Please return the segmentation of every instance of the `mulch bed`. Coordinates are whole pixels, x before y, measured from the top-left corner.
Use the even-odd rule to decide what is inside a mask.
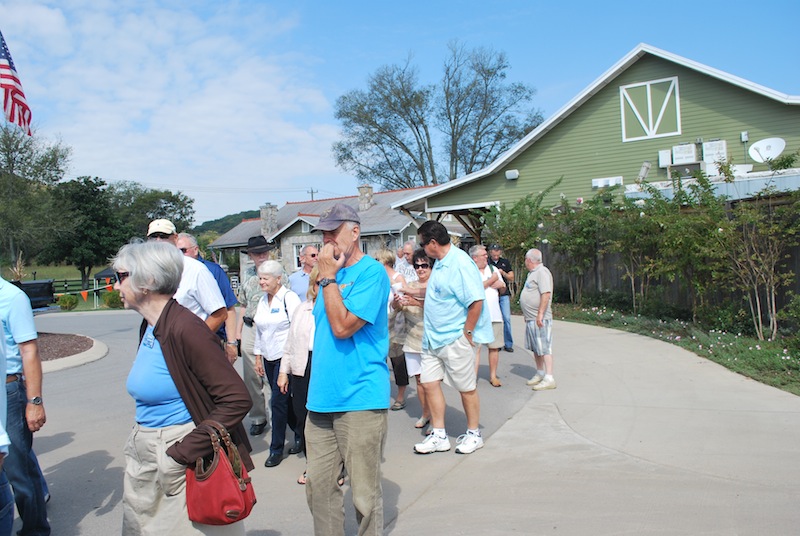
[[[93,341],[88,337],[79,335],[69,334],[43,333],[41,331],[38,335],[38,347],[41,360],[46,361],[62,358],[83,352],[89,350],[93,345]]]

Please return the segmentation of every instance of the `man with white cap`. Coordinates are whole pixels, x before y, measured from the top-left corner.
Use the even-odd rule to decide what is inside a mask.
[[[179,303],[204,320],[211,330],[215,333],[224,323],[228,314],[223,297],[216,282],[210,272],[203,264],[196,260],[185,256],[181,281],[177,291],[173,297]],[[158,240],[170,242],[177,247],[177,234],[175,226],[170,220],[164,219],[152,220],[148,228],[147,240]]]

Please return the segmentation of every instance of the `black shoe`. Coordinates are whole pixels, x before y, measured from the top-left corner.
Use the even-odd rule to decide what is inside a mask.
[[[283,457],[283,453],[271,453],[267,459],[265,463],[265,467],[274,467],[278,465],[282,462]]]
[[[248,433],[252,436],[257,436],[263,434],[266,428],[267,424],[265,421],[264,423],[258,424],[252,424]]]
[[[511,353],[515,352],[513,347],[507,347],[503,349],[505,350],[504,351]]]
[[[292,455],[300,453],[302,450],[301,442],[297,441],[293,444],[293,446],[288,449],[288,454]]]

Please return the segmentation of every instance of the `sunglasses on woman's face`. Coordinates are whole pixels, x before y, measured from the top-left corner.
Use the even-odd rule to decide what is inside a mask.
[[[414,265],[415,269],[426,269],[430,268],[430,264],[426,263],[421,263],[423,264],[416,264]]]
[[[117,282],[121,284],[124,280],[128,278],[130,274],[129,272],[115,272],[115,277]]]

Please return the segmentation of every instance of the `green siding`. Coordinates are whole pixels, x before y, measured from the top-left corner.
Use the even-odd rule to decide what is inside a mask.
[[[645,55],[537,141],[499,172],[427,199],[430,209],[463,205],[479,205],[493,202],[512,203],[531,193],[539,193],[563,175],[563,182],[545,201],[546,206],[558,205],[562,194],[573,203],[577,197],[589,198],[597,192],[591,188],[591,179],[618,176],[623,176],[625,185],[634,184],[644,160],[652,163],[648,181],[668,180],[667,170],[658,168],[658,152],[701,138],[705,140],[722,139],[727,141],[728,158],[737,164],[755,164],[754,171],[766,170],[766,165],[753,163],[740,140],[740,133],[748,130],[750,143],[769,137],[781,137],[787,141],[787,153],[800,148],[800,106],[788,106],[692,70],[650,55]],[[620,108],[620,86],[678,76],[682,134],[651,139],[623,142]],[[508,169],[518,169],[521,176],[516,180],[506,180],[503,173]],[[661,92],[654,100],[663,101],[668,85],[653,86],[653,93]],[[676,127],[673,120],[671,124],[662,124],[658,132],[668,132]],[[698,147],[698,160],[702,154]]]

